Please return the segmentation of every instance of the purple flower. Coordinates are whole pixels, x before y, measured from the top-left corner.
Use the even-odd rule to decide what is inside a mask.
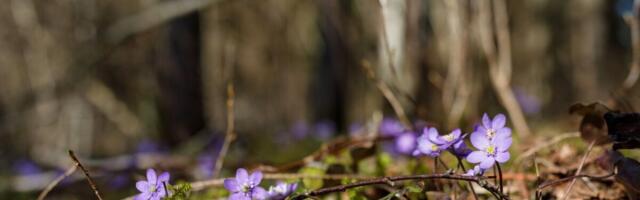
[[[482,118],[482,123],[476,127],[476,128],[473,134],[482,134],[490,140],[492,140],[497,137],[511,137],[511,129],[505,126],[506,121],[506,117],[502,114],[497,115],[491,120],[485,112]]]
[[[416,144],[417,136],[412,132],[407,132],[405,133],[400,135],[395,138],[394,145],[394,150],[398,152],[398,153],[407,154],[411,154],[416,148]]]
[[[236,172],[236,176],[235,179],[231,178],[224,180],[224,187],[232,193],[229,197],[229,200],[250,200],[254,199],[261,200],[267,198],[267,192],[262,188],[258,186],[262,178],[262,174],[259,170],[249,175],[247,171],[243,168],[239,168]]]
[[[268,199],[271,200],[283,200],[295,191],[297,187],[297,183],[294,183],[288,184],[284,182],[278,182],[275,187],[273,186],[270,187],[268,193]]]
[[[32,175],[37,174],[42,172],[42,170],[37,164],[32,161],[25,159],[21,159],[13,163],[12,167],[15,172],[20,175]]]
[[[461,157],[465,157],[469,154],[471,153],[471,149],[468,148],[466,144],[463,140],[459,140],[459,141],[454,144],[453,143],[453,148],[452,152],[457,156]]]
[[[467,156],[467,160],[472,163],[479,163],[479,167],[482,169],[487,169],[492,167],[495,162],[503,163],[509,160],[510,156],[508,149],[511,145],[512,141],[511,137],[504,137],[498,136],[491,139],[485,134],[480,132],[475,132],[471,134],[470,138],[472,145],[478,149],[477,151],[473,151]]]
[[[135,200],[159,200],[167,196],[167,192],[165,186],[169,182],[170,174],[167,172],[163,172],[160,176],[156,176],[156,172],[152,169],[147,169],[147,181],[138,181],[136,184],[136,188],[142,193],[135,197]]]
[[[464,175],[469,176],[475,176],[482,175],[484,172],[483,168],[482,170],[477,164],[473,169],[469,169]]]
[[[442,150],[439,146],[439,144],[433,141],[438,141],[438,137],[439,137],[438,131],[434,128],[425,128],[422,135],[421,136],[417,138],[417,150],[414,151],[413,155],[416,156],[421,155],[423,154],[431,157],[435,157],[439,156]]]
[[[406,131],[405,130],[405,129],[401,122],[395,119],[391,118],[384,118],[380,125],[379,130],[382,136],[396,136],[401,134]]]
[[[327,120],[323,120],[316,123],[314,130],[317,138],[321,140],[326,140],[331,138],[335,132],[336,128],[335,124],[333,121]]]
[[[290,129],[290,131],[296,139],[301,139],[306,137],[309,132],[309,128],[308,124],[304,121],[298,121],[294,123],[294,124]]]
[[[455,129],[450,133],[446,135],[436,137],[435,140],[433,140],[431,141],[437,144],[438,144],[440,149],[448,149],[453,145],[457,143],[462,140],[461,134],[461,130],[459,129]]]

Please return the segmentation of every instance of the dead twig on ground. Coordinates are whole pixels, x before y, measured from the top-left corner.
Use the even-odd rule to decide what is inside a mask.
[[[578,176],[582,170],[583,167],[586,160],[586,159],[593,148],[596,142],[596,140],[595,140],[591,142],[585,154],[581,160],[580,164],[575,174],[575,176]],[[576,179],[573,179],[572,181],[565,192],[564,195],[563,199],[567,200],[569,196],[572,188],[576,181]]]

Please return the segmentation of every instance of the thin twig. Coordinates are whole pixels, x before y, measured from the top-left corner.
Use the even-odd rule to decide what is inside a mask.
[[[596,142],[596,140],[593,140],[590,144],[585,154],[581,160],[580,164],[575,174],[575,176],[579,175],[582,170],[583,167],[586,160],[586,159],[593,148]],[[574,184],[575,184],[576,180],[577,179],[573,179],[572,181],[565,192],[564,195],[563,199],[565,200],[568,199],[569,196]]]
[[[543,183],[544,184],[540,184],[537,188],[537,191],[540,191],[547,187],[559,184],[570,180],[574,180],[577,178],[586,178],[594,180],[601,180],[606,179],[615,175],[617,174],[614,172],[611,173],[606,175],[600,176],[594,176],[582,174],[583,175],[576,175],[559,179]]]
[[[86,177],[87,180],[91,187],[91,188],[94,192],[94,193],[98,200],[102,200],[102,198],[97,187],[95,183],[91,177],[88,170],[83,166],[75,155],[75,153],[71,150],[69,150],[68,153],[71,158],[75,163],[83,172]]]
[[[502,193],[504,191],[503,188],[503,177],[501,168],[499,163],[496,160],[495,164],[498,171],[499,187],[500,190],[498,190]]]
[[[74,173],[77,169],[78,166],[75,164],[65,171],[65,173],[59,176],[46,186],[42,192],[39,195],[37,199],[38,200],[44,200],[44,199],[48,194],[49,192],[53,190],[54,187],[67,177]]]
[[[462,164],[462,159],[458,156],[457,155],[455,156],[457,159],[459,167],[464,171],[461,173],[466,173],[467,170],[466,169],[463,163]],[[477,194],[471,182],[468,182],[468,186],[473,195],[474,199],[474,200],[478,200]]]
[[[403,124],[407,129],[413,129],[412,123],[407,116],[400,102],[391,90],[388,85],[381,80],[376,77],[374,72],[372,68],[369,63],[365,60],[366,61],[362,61],[362,66],[367,74],[368,78],[375,82],[377,87],[383,95],[391,105],[398,118]]]
[[[321,196],[327,194],[337,192],[342,192],[348,189],[365,186],[376,185],[388,185],[393,186],[396,181],[419,180],[444,179],[459,180],[479,183],[484,181],[485,177],[478,177],[458,175],[446,174],[433,174],[429,175],[416,175],[402,176],[386,177],[363,181],[347,184],[324,188],[312,191],[305,194],[293,197],[292,199],[297,200],[313,197]],[[480,184],[480,185],[499,199],[509,199],[505,194],[500,193],[496,187],[485,182],[486,183]]]
[[[227,99],[226,103],[227,109],[227,126],[225,139],[217,158],[216,161],[213,172],[213,177],[219,177],[219,175],[223,166],[225,158],[231,143],[235,140],[236,136],[234,129],[234,120],[235,116],[234,109],[234,101],[235,93],[234,88],[231,82],[227,86]]]

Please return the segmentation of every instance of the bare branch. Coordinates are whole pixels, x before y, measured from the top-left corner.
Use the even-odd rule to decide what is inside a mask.
[[[48,194],[49,192],[53,190],[54,187],[67,177],[74,173],[77,169],[78,165],[75,164],[69,168],[65,173],[59,176],[46,186],[44,190],[40,193],[37,199],[38,200],[44,200],[44,199]]]
[[[234,120],[235,116],[234,109],[234,103],[235,93],[234,88],[231,82],[227,86],[227,99],[226,103],[227,109],[227,127],[225,139],[222,147],[216,161],[213,172],[213,177],[218,177],[224,164],[224,160],[228,151],[230,144],[235,140],[236,136],[234,128]]]
[[[71,158],[75,163],[83,172],[87,179],[91,187],[91,188],[94,192],[94,193],[98,200],[102,200],[102,199],[95,183],[91,177],[88,170],[83,166],[75,155],[75,153],[71,150],[69,150],[68,153]]]

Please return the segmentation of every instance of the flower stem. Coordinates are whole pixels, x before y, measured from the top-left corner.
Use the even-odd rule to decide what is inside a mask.
[[[466,182],[468,183],[468,187],[472,193],[474,197],[475,200],[478,200],[477,193],[476,193],[474,188],[473,187],[473,183],[471,182]],[[464,164],[462,163],[462,159],[458,156],[456,154],[455,158],[456,157],[458,162],[458,166],[464,171],[461,173],[465,173],[467,170],[465,168]]]
[[[495,163],[498,170],[499,187],[499,190],[502,194],[503,190],[503,184],[502,171],[499,163],[496,160],[496,163]]]

